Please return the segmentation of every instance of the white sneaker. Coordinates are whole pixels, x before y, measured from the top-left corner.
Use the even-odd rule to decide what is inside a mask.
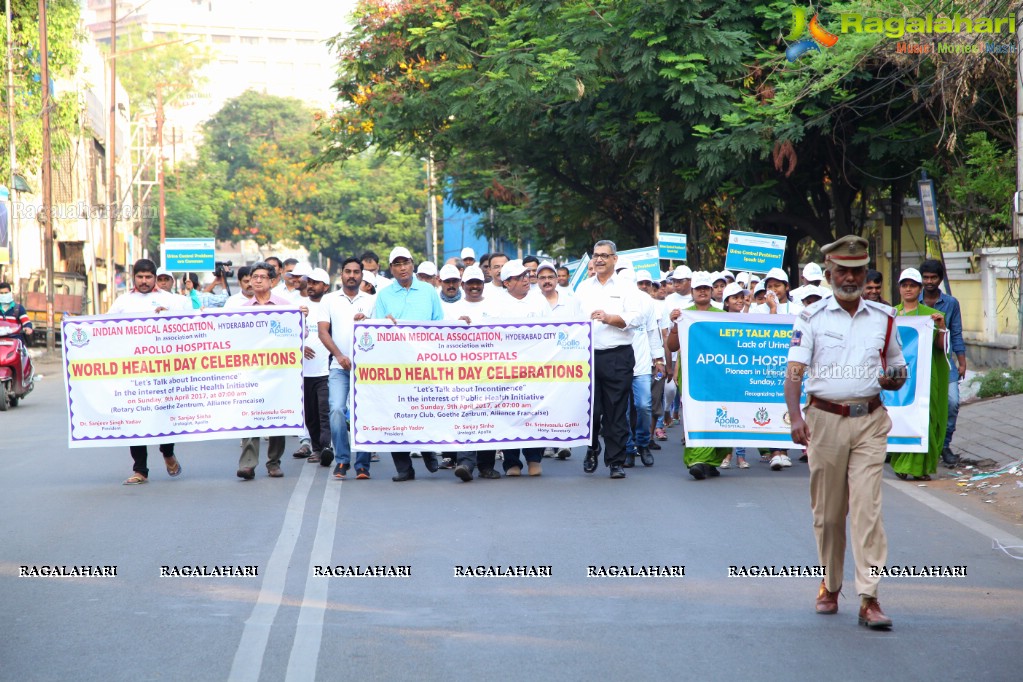
[[[727,459],[720,464],[718,468],[723,469],[729,469],[730,467],[730,463]]]
[[[788,459],[782,455],[775,455],[770,462],[770,466],[771,470],[775,471],[779,471],[784,467],[783,459]]]
[[[555,449],[551,447],[549,447],[544,449],[543,456],[545,458],[553,458],[555,455]]]
[[[740,463],[739,461],[738,467],[741,469],[747,469],[749,468],[749,464],[745,461],[741,461]]]
[[[778,455],[781,459],[781,463],[783,467],[791,467],[792,463],[790,459],[787,455]]]

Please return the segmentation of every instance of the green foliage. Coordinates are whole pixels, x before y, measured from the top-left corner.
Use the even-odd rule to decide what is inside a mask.
[[[35,0],[11,0],[13,13],[14,99],[9,103],[7,87],[3,87],[0,96],[3,125],[6,132],[7,106],[13,106],[16,120],[16,148],[19,170],[27,174],[36,174],[42,161],[42,127],[41,123],[42,91],[40,78],[38,4]],[[50,0],[47,4],[49,71],[51,80],[72,77],[79,55],[78,29],[80,16],[79,3],[75,0]],[[51,99],[51,143],[55,159],[69,146],[71,135],[77,132],[77,113],[78,103],[73,93],[68,93]],[[0,158],[0,182],[7,184],[10,172],[5,140],[5,151]],[[6,46],[6,22],[0,20],[0,45]]]
[[[980,386],[977,394],[980,399],[1001,396],[1014,395],[1023,393],[1023,370],[1017,369],[992,369],[985,373],[980,380]]]
[[[157,102],[157,86],[162,86],[164,100],[186,97],[200,88],[206,82],[201,72],[212,59],[212,53],[199,43],[185,42],[176,34],[171,33],[157,40],[144,40],[141,26],[136,24],[128,28],[125,33],[118,33],[116,49],[117,53],[117,77],[129,96],[132,108],[137,112],[143,109],[155,109]],[[109,54],[108,45],[105,54]]]
[[[425,173],[422,162],[395,154],[377,155],[370,150],[351,159],[344,165],[309,166],[315,146],[311,123],[317,115],[296,100],[248,92],[228,102],[206,125],[206,138],[195,161],[179,169],[179,181],[167,193],[167,236],[211,236],[231,240],[251,238],[262,244],[293,242],[337,260],[370,249],[383,252],[400,243],[421,254],[426,249],[422,217],[425,212]]]
[[[1011,197],[1016,188],[1016,157],[1013,147],[988,136],[986,132],[978,131],[968,135],[959,154],[948,159],[948,163],[958,164],[945,174],[936,164],[931,164],[931,169],[936,172],[942,228],[950,231],[960,251],[971,251],[980,246],[993,246],[1009,244],[1011,240]]]

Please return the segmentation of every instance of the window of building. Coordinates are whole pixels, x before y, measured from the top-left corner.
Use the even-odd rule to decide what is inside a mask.
[[[229,35],[215,34],[211,36],[213,43],[223,44],[227,44],[232,42],[233,36]]]
[[[243,44],[250,45],[256,45],[260,44],[260,37],[256,36],[241,36],[239,41]]]

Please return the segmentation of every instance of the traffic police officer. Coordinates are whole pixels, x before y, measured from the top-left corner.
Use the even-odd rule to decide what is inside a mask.
[[[856,588],[861,600],[859,623],[873,629],[890,629],[892,621],[883,613],[877,599],[879,576],[871,576],[871,567],[884,567],[888,551],[881,510],[881,482],[891,421],[878,394],[883,390],[898,390],[905,382],[906,368],[892,308],[862,298],[869,254],[867,240],[849,235],[822,248],[835,296],[816,302],[801,313],[793,326],[784,391],[794,442],[808,447],[811,501],[819,561],[827,570],[818,592],[816,611],[822,614],[836,614],[844,570],[846,516],[850,514]],[[804,419],[800,409],[800,385],[807,366],[810,370],[805,389],[809,399]]]

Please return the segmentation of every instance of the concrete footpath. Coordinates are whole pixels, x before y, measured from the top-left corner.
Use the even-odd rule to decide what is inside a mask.
[[[963,464],[972,464],[985,469],[992,468],[997,469],[1019,461],[1023,456],[1023,407],[1023,394],[976,401],[961,405],[956,430],[951,445],[953,452],[961,456]]]

